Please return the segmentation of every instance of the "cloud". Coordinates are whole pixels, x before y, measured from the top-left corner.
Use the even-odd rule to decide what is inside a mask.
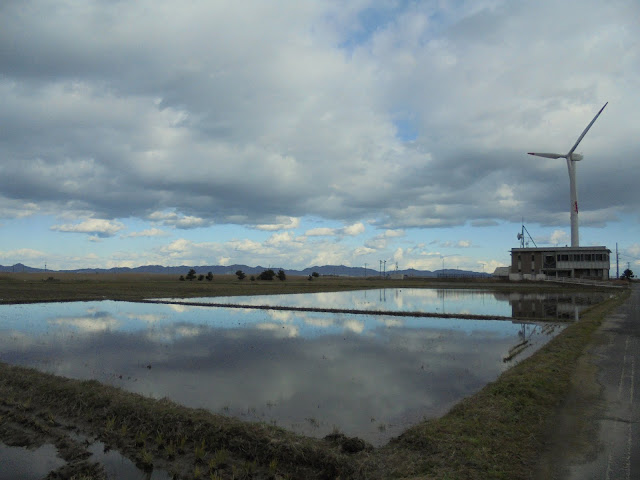
[[[358,222],[351,225],[346,226],[342,228],[333,228],[323,227],[311,229],[305,232],[305,236],[311,236],[309,237],[318,236],[357,236],[365,232],[366,228],[362,222]]]
[[[125,238],[129,238],[150,237],[163,237],[169,235],[165,231],[155,228],[148,229],[136,232],[132,232],[121,237]]]
[[[356,236],[361,234],[365,232],[365,227],[363,223],[362,222],[358,222],[356,223],[351,225],[343,228],[342,232],[346,235],[352,236]]]
[[[214,224],[213,220],[209,220],[192,216],[179,215],[177,212],[165,212],[157,211],[148,216],[149,220],[160,223],[166,226],[174,227],[180,229],[190,229],[207,227]]]
[[[305,232],[305,236],[311,237],[318,236],[332,236],[336,234],[336,229],[332,228],[324,227],[319,227],[321,228],[317,228],[311,229]]]
[[[221,225],[242,226],[267,232],[296,232],[287,244],[302,244],[287,264],[309,258],[306,250],[313,242],[362,235],[368,227],[382,234],[342,255],[319,251],[316,258],[354,260],[353,252],[378,251],[404,237],[386,237],[381,231],[491,226],[526,220],[546,227],[561,228],[568,224],[568,181],[564,161],[526,156],[530,150],[566,151],[605,101],[611,102],[578,148],[586,157],[578,166],[581,225],[601,228],[640,208],[635,191],[639,176],[634,162],[640,69],[637,2],[588,0],[521,2],[354,2],[347,5],[329,2],[176,2],[111,2],[88,0],[82,4],[29,0],[1,3],[0,122],[0,215],[4,220],[56,215],[54,231],[83,231],[98,240],[113,236],[117,218],[146,221],[156,228],[194,230]],[[112,228],[86,227],[60,218],[112,219]],[[306,219],[322,219],[321,227],[307,230],[305,241],[296,231]],[[274,261],[284,258],[262,243],[256,250]],[[233,258],[226,244],[215,258]]]
[[[23,203],[23,202],[5,198],[0,195],[0,218],[6,218],[11,219],[28,217],[38,213],[40,211],[40,207],[36,204],[32,202]]]
[[[405,234],[404,230],[395,230],[387,229],[382,233],[378,235],[366,242],[365,246],[366,246],[372,249],[385,249],[391,240],[396,238],[403,237]]]
[[[550,237],[549,242],[553,245],[565,245],[570,244],[570,235],[566,231],[560,230],[554,230]]]
[[[23,249],[18,249],[4,252],[0,251],[0,258],[5,259],[11,260],[17,258],[21,259],[21,263],[24,263],[26,261],[35,261],[47,258],[46,257],[46,253],[41,251],[32,249],[25,248]]]
[[[274,231],[292,229],[297,228],[300,224],[300,219],[292,217],[278,217],[278,219],[281,223],[270,224],[256,225],[255,228],[259,230],[270,231]]]
[[[125,228],[121,222],[101,219],[88,219],[77,224],[70,224],[54,225],[49,228],[52,230],[61,232],[78,233],[85,233],[90,234],[94,237],[104,238],[113,236],[118,232]]]
[[[636,243],[633,244],[626,248],[628,249],[627,250],[628,254],[635,257],[640,257],[640,244]]]
[[[429,243],[432,245],[436,245],[442,248],[469,248],[473,246],[472,241],[468,240],[446,241],[435,240]]]
[[[0,29],[5,49],[0,87],[3,109],[0,120],[7,127],[1,153],[5,159],[3,189],[7,198],[27,197],[31,203],[81,203],[98,217],[115,218],[171,209],[180,217],[160,219],[164,224],[186,229],[227,222],[251,225],[268,231],[295,228],[294,221],[276,220],[311,215],[351,223],[367,216],[392,229],[460,225],[467,221],[511,220],[518,210],[539,211],[541,216],[565,211],[557,195],[567,189],[561,162],[529,159],[524,153],[531,148],[568,148],[607,97],[612,103],[581,145],[592,159],[601,157],[606,145],[618,178],[635,177],[623,150],[638,103],[621,99],[632,98],[638,69],[632,46],[638,40],[631,20],[638,11],[627,2],[600,3],[593,0],[581,5],[578,15],[572,1],[559,6],[547,1],[524,5],[502,2],[435,9],[432,4],[409,4],[390,9],[380,5],[369,5],[381,23],[364,28],[361,20],[365,5],[351,5],[345,13],[332,4],[268,4],[250,2],[242,7],[168,2],[160,9],[147,8],[144,2],[120,5],[90,0],[82,10],[69,3],[50,10],[45,3],[29,3],[34,15],[19,15],[17,2],[4,3]],[[587,192],[598,191],[597,182],[610,186],[615,178],[593,161],[581,163],[580,181]],[[552,78],[528,68],[533,64],[544,64],[560,74]],[[622,204],[609,197],[596,197],[602,209]],[[559,30],[571,32],[558,42],[552,33]],[[545,20],[534,32],[527,27],[537,19]],[[634,202],[632,195],[622,193],[625,201]]]
[[[478,220],[475,220],[470,223],[474,227],[494,227],[499,225],[499,222],[498,222],[494,220],[487,220],[482,219]]]

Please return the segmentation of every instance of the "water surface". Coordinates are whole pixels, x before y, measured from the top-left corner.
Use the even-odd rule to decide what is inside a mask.
[[[439,314],[461,314],[486,315],[500,317],[513,317],[575,319],[578,314],[588,306],[603,300],[606,294],[599,292],[557,292],[553,293],[511,292],[499,292],[486,289],[436,289],[414,288],[390,288],[385,289],[293,294],[203,297],[185,299],[173,298],[167,300],[201,303],[232,304],[234,305],[321,308],[381,311],[414,312],[425,312]]]
[[[157,398],[166,397],[183,404],[246,419],[269,422],[307,435],[324,436],[336,427],[349,436],[359,436],[378,446],[424,417],[440,416],[462,398],[476,391],[511,365],[502,360],[525,337],[533,345],[516,358],[516,362],[536,350],[563,327],[504,321],[401,317],[198,307],[104,301],[55,304],[9,305],[0,307],[0,361],[25,365],[68,377],[97,380]]]

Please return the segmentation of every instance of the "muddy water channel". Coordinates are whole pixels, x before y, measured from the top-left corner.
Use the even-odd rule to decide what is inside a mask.
[[[82,379],[93,379],[157,398],[167,397],[190,407],[198,407],[252,421],[268,422],[304,434],[321,437],[336,428],[350,436],[358,436],[378,446],[423,418],[441,415],[462,398],[480,389],[512,364],[528,356],[564,328],[556,319],[571,316],[595,299],[584,296],[501,295],[486,291],[391,289],[383,291],[199,299],[203,301],[274,305],[324,306],[378,310],[469,312],[485,315],[511,316],[515,310],[537,314],[519,315],[540,318],[545,311],[550,321],[477,320],[446,318],[395,317],[384,315],[363,315],[118,302],[111,301],[58,304],[7,305],[0,307],[0,361],[28,366],[59,375]]]

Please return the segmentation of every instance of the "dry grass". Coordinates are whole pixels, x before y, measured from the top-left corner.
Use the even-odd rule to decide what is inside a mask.
[[[377,276],[369,277],[319,277],[309,281],[307,277],[288,276],[286,281],[251,281],[248,277],[241,281],[234,275],[214,275],[212,281],[179,281],[177,275],[155,274],[85,274],[63,273],[0,273],[0,304],[30,302],[112,300],[133,301],[151,298],[183,298],[294,293],[305,293],[387,288],[485,288],[511,290],[528,289],[538,291],[556,291],[556,286],[522,282],[518,283],[501,282],[491,279],[441,280],[443,279],[414,277],[403,280],[383,279]]]

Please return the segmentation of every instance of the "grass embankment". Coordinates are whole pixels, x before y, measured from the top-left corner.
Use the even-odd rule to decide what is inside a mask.
[[[330,478],[527,479],[553,431],[553,421],[559,407],[568,394],[577,362],[607,312],[625,300],[624,293],[586,311],[579,322],[572,324],[535,354],[509,370],[479,392],[461,402],[442,418],[423,422],[411,428],[384,447],[374,450],[356,440],[337,435],[328,441],[305,438],[272,426],[244,422],[180,406],[171,402],[149,399],[97,383],[63,379],[28,369],[0,364],[0,440],[19,428],[44,438],[57,438],[54,431],[59,425],[71,426],[99,438],[139,463],[163,468],[175,472],[178,478],[216,478],[211,472],[223,478]],[[212,293],[213,285],[202,282],[202,292],[194,292],[192,282],[166,282],[171,286],[149,288],[138,280],[135,298],[154,296],[181,296],[174,286],[186,283],[191,297]],[[78,293],[79,297],[102,294],[99,298],[69,298],[73,300],[104,298],[128,299],[121,282],[110,291],[94,292],[98,285],[88,281],[88,287]],[[367,280],[316,283],[301,279],[299,283],[332,290],[365,288]],[[276,288],[294,294],[294,283],[258,285],[258,289]],[[71,294],[78,281],[69,281],[57,294]],[[45,290],[41,279],[29,288]],[[6,284],[0,284],[0,297],[6,298],[5,291]],[[40,296],[57,300],[55,292]],[[402,287],[415,286],[402,282]]]

